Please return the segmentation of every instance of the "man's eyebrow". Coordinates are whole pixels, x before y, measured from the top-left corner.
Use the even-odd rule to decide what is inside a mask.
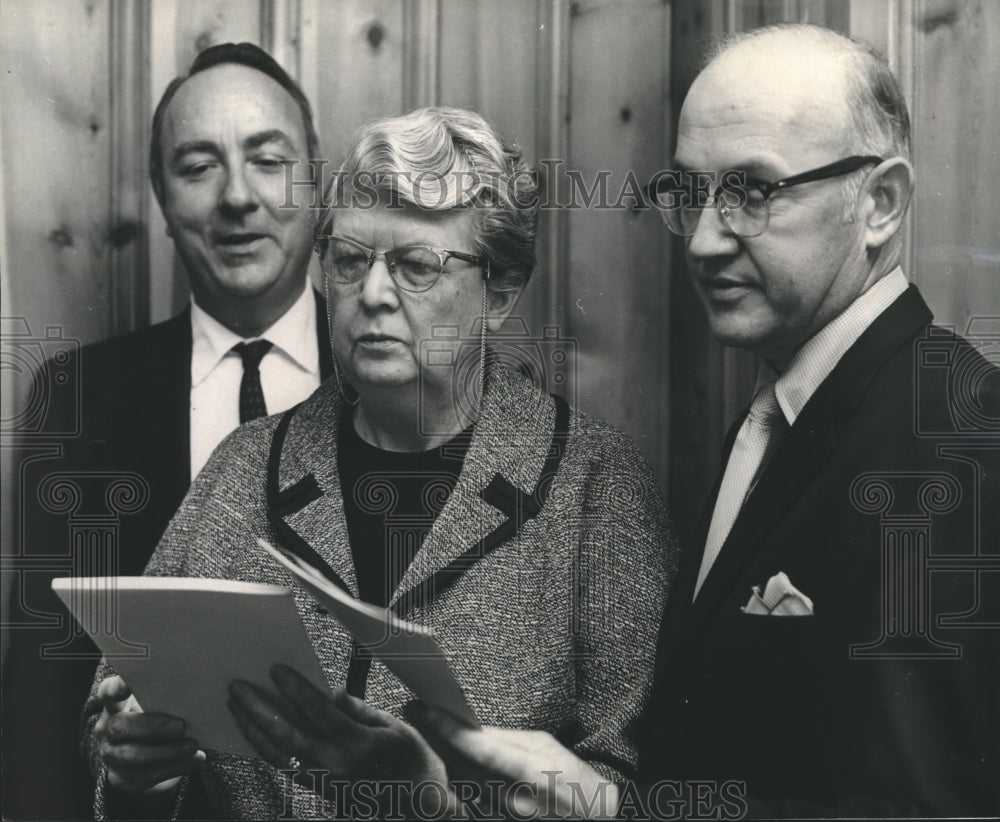
[[[750,162],[736,164],[728,170],[741,172],[751,179],[760,180],[767,178],[773,178],[775,179],[781,175],[777,174],[772,164],[752,161]]]
[[[288,149],[295,150],[295,143],[285,132],[279,129],[271,129],[249,135],[243,142],[245,149],[254,149],[269,143],[283,143]]]
[[[219,151],[218,147],[214,142],[205,140],[191,141],[182,143],[175,147],[172,152],[172,161],[176,162],[184,156],[191,153],[202,153],[218,155]]]
[[[748,178],[757,179],[776,177],[776,171],[772,164],[766,161],[752,159],[745,162],[735,163],[723,169],[720,173],[732,171],[743,172]],[[693,173],[697,171],[713,173],[710,169],[693,169],[675,159],[670,169],[684,173]]]

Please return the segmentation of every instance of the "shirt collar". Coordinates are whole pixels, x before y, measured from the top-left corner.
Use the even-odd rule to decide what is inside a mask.
[[[244,338],[224,326],[206,312],[192,299],[191,310],[192,334],[192,387],[199,385],[217,366],[236,344],[249,340],[265,338],[273,344],[275,350],[282,352],[287,359],[306,372],[319,376],[319,355],[316,328],[316,304],[307,280],[300,296],[280,318],[257,337]]]
[[[795,355],[784,372],[778,375],[769,363],[763,360],[758,374],[756,391],[766,382],[775,381],[775,395],[789,426],[793,424],[809,400],[847,351],[861,335],[907,288],[908,284],[901,268],[897,266],[856,299],[851,305],[808,340]]]

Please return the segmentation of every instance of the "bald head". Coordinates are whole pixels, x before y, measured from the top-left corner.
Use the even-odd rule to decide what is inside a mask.
[[[732,83],[733,88],[739,83],[756,91],[756,96],[792,104],[802,120],[814,115],[818,124],[834,122],[843,129],[851,151],[885,157],[898,156],[910,160],[910,122],[906,104],[897,81],[883,57],[868,44],[821,27],[803,24],[788,24],[757,29],[726,38],[709,56],[709,61],[702,76],[714,72]]]
[[[908,161],[908,118],[894,78],[869,48],[829,31],[810,26],[784,26],[759,30],[726,42],[693,83],[680,113],[675,160],[679,169],[721,181],[736,172],[744,184],[743,203],[735,207],[714,191],[711,207],[692,209],[698,213],[686,243],[689,269],[717,340],[756,352],[781,369],[806,341],[897,265],[901,246],[899,232],[912,190],[912,167]]]

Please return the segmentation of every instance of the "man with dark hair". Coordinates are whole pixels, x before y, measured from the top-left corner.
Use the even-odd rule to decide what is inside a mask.
[[[24,524],[25,556],[67,557],[75,575],[139,575],[192,480],[220,440],[244,421],[289,408],[307,397],[332,370],[325,305],[308,283],[314,190],[296,184],[296,202],[286,203],[288,165],[317,159],[318,142],[309,104],[299,87],[275,61],[257,47],[246,43],[214,46],[200,53],[187,75],[170,83],[154,115],[150,160],[151,184],[190,282],[193,303],[179,315],[160,324],[84,348],[79,359],[80,386],[79,435],[68,439],[58,460],[33,462],[25,470],[23,490],[29,515]],[[78,719],[99,655],[48,589],[52,578],[68,571],[26,571],[13,608],[15,622],[59,622],[54,628],[14,629],[4,674],[3,811],[7,818],[87,818],[93,789],[78,748]],[[97,505],[111,500],[110,487],[119,481],[132,502],[116,512],[117,546],[72,544],[65,513],[53,515],[51,479],[58,475],[84,502],[70,517],[105,513]],[[296,180],[314,177],[308,170],[297,172]]]
[[[996,816],[1000,805],[1000,370],[968,341],[931,324],[931,312],[900,266],[902,225],[913,187],[906,104],[887,66],[869,47],[824,29],[799,25],[758,30],[726,44],[695,80],[680,112],[673,191],[658,193],[668,229],[684,237],[690,273],[716,339],[759,355],[760,371],[752,405],[729,434],[721,473],[696,535],[686,543],[661,626],[655,684],[639,732],[639,781],[605,788],[551,739],[535,733],[493,729],[471,731],[432,713],[442,752],[478,768],[477,779],[537,782],[536,791],[517,790],[518,809],[616,810],[620,818],[701,818]]]

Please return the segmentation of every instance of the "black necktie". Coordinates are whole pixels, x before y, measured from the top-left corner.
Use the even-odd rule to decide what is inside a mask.
[[[267,415],[266,407],[260,377],[259,366],[262,359],[272,346],[271,342],[262,339],[249,343],[239,343],[231,349],[241,356],[244,370],[240,387],[239,404],[240,424],[245,423],[250,420]]]

